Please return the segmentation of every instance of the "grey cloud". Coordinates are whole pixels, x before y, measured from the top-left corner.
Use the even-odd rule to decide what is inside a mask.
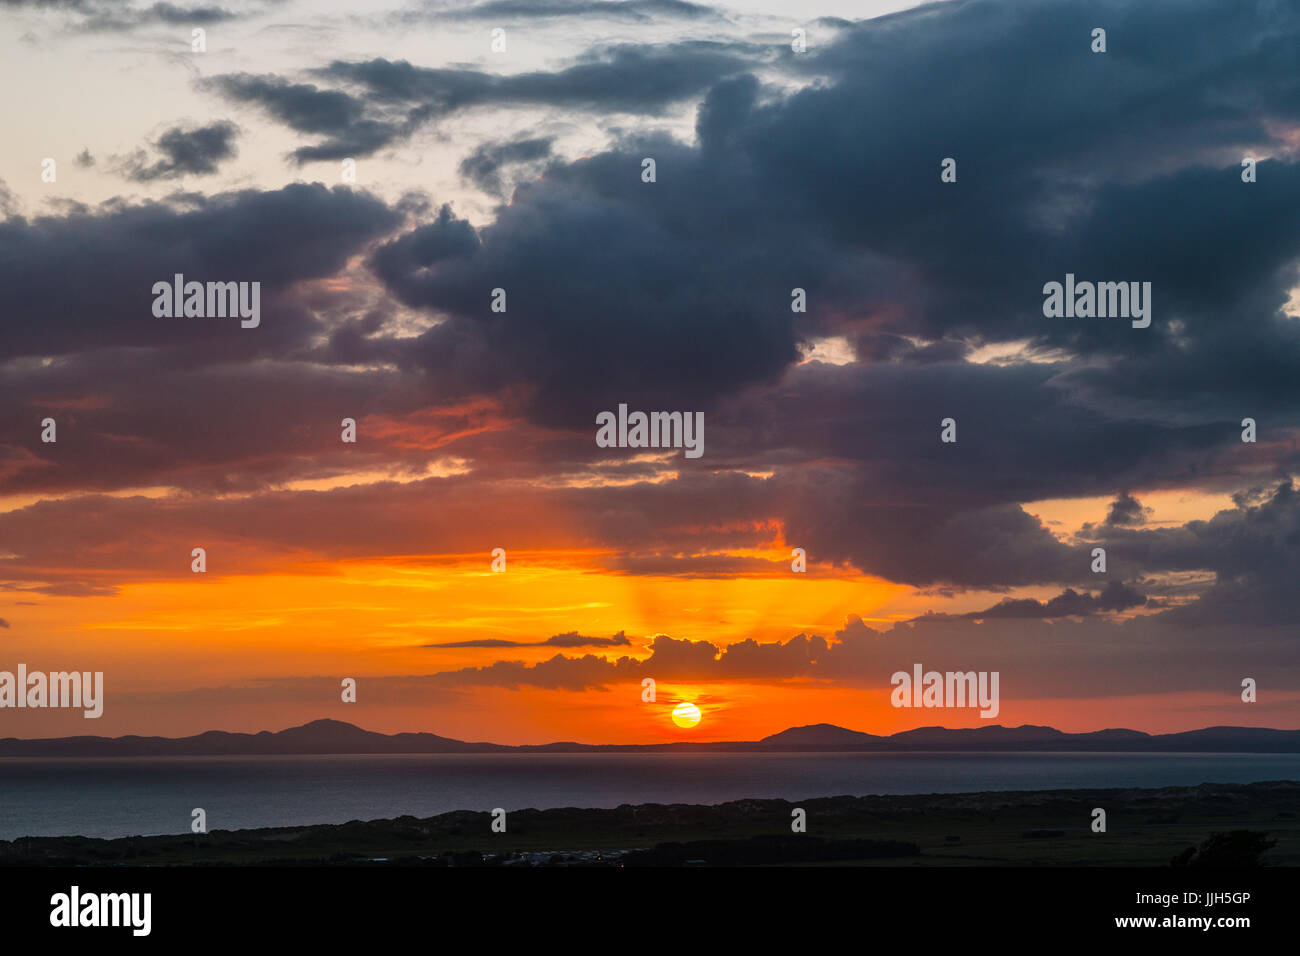
[[[486,648],[527,647],[560,647],[564,648],[629,646],[631,642],[622,631],[608,638],[582,636],[575,631],[556,635],[539,642],[527,642],[499,639],[482,639],[422,645],[427,648]]]
[[[1060,594],[1044,602],[1032,599],[1005,599],[985,610],[967,613],[964,617],[975,619],[1020,618],[1051,618],[1092,615],[1101,612],[1120,611],[1144,605],[1147,600],[1144,595],[1121,582],[1113,581],[1106,585],[1100,593],[1094,594],[1067,589]]]
[[[422,20],[499,20],[508,24],[511,20],[532,20],[584,16],[645,23],[657,18],[708,19],[724,19],[717,11],[707,6],[676,0],[490,0],[458,8],[448,8],[432,5],[396,15],[405,21]]]
[[[1109,526],[1135,526],[1144,524],[1152,510],[1143,506],[1136,498],[1125,492],[1116,498],[1111,505],[1105,523]]]
[[[0,282],[6,290],[7,321],[0,327],[0,349],[10,359],[29,355],[62,356],[93,348],[136,347],[178,349],[188,343],[221,344],[217,352],[209,349],[208,362],[221,358],[221,348],[245,355],[274,353],[306,345],[319,330],[319,322],[287,298],[291,285],[302,280],[337,274],[349,257],[398,225],[400,214],[368,193],[317,184],[293,184],[271,192],[247,190],[206,197],[191,195],[174,204],[109,202],[95,209],[75,208],[62,215],[0,221]],[[152,316],[153,284],[171,280],[175,272],[200,281],[261,281],[263,322],[254,332],[220,320],[160,319]]]
[[[686,41],[663,46],[619,45],[585,57],[558,71],[502,75],[467,69],[418,67],[408,62],[378,58],[362,62],[336,61],[312,72],[325,81],[359,87],[358,93],[293,82],[275,75],[230,74],[202,80],[199,84],[235,102],[254,104],[297,132],[323,135],[323,141],[296,149],[292,157],[299,163],[370,155],[405,139],[418,129],[460,110],[488,106],[528,106],[572,110],[595,110],[657,115],[674,105],[701,95],[720,79],[750,69],[755,48],[716,41]]]
[[[3,5],[12,9],[55,10],[68,16],[69,27],[80,32],[120,32],[156,25],[204,26],[255,17],[278,5],[283,0],[268,0],[262,4],[240,9],[204,4],[184,5],[167,2],[156,2],[147,6],[135,6],[112,0],[3,0]]]
[[[512,660],[433,675],[432,682],[453,689],[475,686],[538,687],[579,691],[652,677],[659,681],[753,680],[779,683],[797,681],[877,689],[882,707],[889,697],[891,674],[920,662],[926,669],[999,671],[1001,699],[1103,697],[1187,691],[1224,691],[1224,676],[1267,665],[1280,688],[1300,687],[1300,671],[1286,633],[1278,628],[1256,632],[1249,648],[1224,639],[1220,631],[1209,631],[1179,639],[1177,625],[1154,616],[1118,624],[1093,617],[1082,621],[1029,619],[988,622],[954,619],[922,619],[875,632],[854,617],[830,639],[805,635],[768,643],[744,641],[724,647],[658,636],[649,659],[557,656],[534,665]],[[1179,645],[1179,653],[1170,657],[1170,640]],[[1114,660],[1122,659],[1126,666],[1116,669]]]
[[[177,127],[165,131],[154,144],[164,156],[151,164],[140,154],[124,162],[123,169],[128,178],[141,183],[159,179],[173,179],[188,175],[202,175],[216,172],[221,162],[237,155],[234,142],[239,130],[235,124],[224,121],[193,129]]]
[[[504,194],[502,173],[505,167],[526,164],[534,164],[551,158],[553,138],[547,137],[536,137],[504,142],[483,143],[460,163],[460,173],[488,193],[500,196]]]

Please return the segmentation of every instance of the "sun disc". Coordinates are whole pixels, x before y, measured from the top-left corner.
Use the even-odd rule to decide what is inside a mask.
[[[682,702],[675,707],[672,713],[672,718],[675,724],[682,728],[691,728],[698,724],[701,718],[701,713],[697,706],[690,702]]]

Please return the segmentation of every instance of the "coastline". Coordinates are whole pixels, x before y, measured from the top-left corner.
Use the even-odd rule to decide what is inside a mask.
[[[424,818],[407,816],[386,820],[112,839],[73,837],[32,837],[0,842],[0,866],[178,866],[247,865],[330,866],[546,866],[835,864],[926,866],[1162,866],[1221,832],[1249,831],[1277,841],[1262,858],[1267,865],[1300,866],[1300,781],[1273,781],[1247,784],[1203,784],[1192,787],[1010,791],[733,801],[716,805],[646,804],[606,809],[517,810],[506,815],[506,832],[493,832],[491,812],[462,810]],[[791,832],[792,812],[798,807],[806,812],[807,833]],[[1106,809],[1107,831],[1092,832],[1094,809]]]

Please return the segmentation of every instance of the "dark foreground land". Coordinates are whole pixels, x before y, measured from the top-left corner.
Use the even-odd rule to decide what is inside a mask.
[[[408,816],[390,820],[104,840],[79,837],[45,837],[0,841],[0,866],[226,865],[605,865],[680,865],[1091,866],[1237,865],[1300,865],[1300,782],[1282,781],[1244,785],[1212,784],[1181,788],[1068,790],[823,798],[800,801],[744,800],[713,806],[655,804],[604,809],[517,810],[507,814],[507,833],[492,833],[489,812],[459,811],[423,819]],[[792,810],[806,810],[807,833],[791,832]],[[1092,833],[1093,808],[1106,810],[1106,833]]]

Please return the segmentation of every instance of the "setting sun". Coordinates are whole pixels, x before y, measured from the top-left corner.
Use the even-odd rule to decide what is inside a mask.
[[[691,728],[698,724],[701,718],[700,710],[696,705],[690,702],[682,702],[675,707],[672,713],[672,718],[675,724],[682,728]]]

